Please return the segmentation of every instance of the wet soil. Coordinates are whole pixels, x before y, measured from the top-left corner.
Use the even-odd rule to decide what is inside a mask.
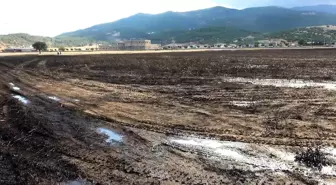
[[[320,172],[286,159],[309,146],[318,146],[332,151],[335,146],[336,90],[320,84],[333,84],[336,78],[336,52],[332,50],[260,50],[258,51],[230,51],[210,52],[112,55],[62,56],[13,56],[0,58],[0,184],[162,184],[166,185],[187,184],[333,184],[336,172],[333,166],[336,162],[332,152],[327,153],[332,165],[325,168]],[[99,128],[108,129],[118,136],[118,141],[111,140],[108,135],[98,132]],[[301,86],[285,85],[288,81],[294,83],[296,79]],[[26,104],[17,96],[26,99]],[[314,85],[301,85],[306,82]],[[240,147],[242,142],[246,147]],[[278,85],[278,81],[285,83]]]

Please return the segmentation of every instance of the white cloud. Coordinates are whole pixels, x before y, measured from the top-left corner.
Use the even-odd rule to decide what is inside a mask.
[[[112,22],[121,18],[129,16],[140,12],[145,13],[159,13],[167,11],[184,11],[193,10],[211,7],[219,5],[212,0],[120,0],[101,0],[79,1],[59,0],[55,1],[35,0],[17,0],[15,1],[7,1],[1,2],[2,9],[0,12],[0,34],[23,32],[31,34],[39,35],[54,36],[64,32],[85,28],[100,23]]]

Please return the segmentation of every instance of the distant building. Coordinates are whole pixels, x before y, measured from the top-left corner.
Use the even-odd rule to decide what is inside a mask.
[[[64,47],[64,51],[95,51],[99,50],[99,45],[97,44],[91,44],[91,45],[76,47]],[[60,51],[58,50],[61,48],[52,47],[47,49],[49,50],[47,51],[54,52]]]
[[[149,48],[151,43],[151,41],[149,40],[126,40],[128,41],[124,41],[126,51],[127,50],[145,50]]]
[[[123,50],[154,50],[161,49],[161,45],[157,44],[152,44],[150,40],[125,40],[127,41],[122,41],[115,44],[109,44],[111,45],[105,44],[93,44],[85,46],[75,47],[64,47],[65,52],[66,51],[99,51],[97,50],[104,51]],[[59,51],[59,48],[52,47],[54,48],[48,48],[48,51],[52,52],[56,52]]]
[[[149,50],[158,50],[162,49],[162,48],[161,44],[151,44],[149,48]]]
[[[258,41],[261,45],[259,46],[263,47],[267,47],[271,46],[276,47],[285,47],[287,43],[288,46],[288,41],[283,39],[270,39],[268,40],[258,40]]]
[[[216,43],[215,45],[214,43],[214,48],[223,48],[227,47],[227,44],[225,43]]]
[[[109,51],[118,50],[118,45],[116,44],[107,45],[103,44],[105,45],[99,45],[99,50],[102,51]]]
[[[125,43],[123,42],[118,42],[117,45],[117,49],[120,50],[125,50],[126,48],[125,47]]]
[[[291,47],[298,47],[299,45],[299,43],[297,42],[292,42],[288,45]]]
[[[236,48],[239,47],[235,44],[230,44],[229,43],[228,48]]]
[[[153,44],[152,45],[151,40],[127,40],[120,43],[118,43],[118,48],[121,50],[153,50],[160,49],[161,47],[161,45],[157,44]]]
[[[161,48],[166,49],[205,49],[226,48],[227,46],[227,44],[223,43],[219,43],[211,45],[207,44],[200,44],[186,43],[180,44],[182,43],[170,43],[172,44],[165,45]]]
[[[167,50],[172,49],[188,49],[188,45],[186,44],[172,43],[164,46],[163,45],[163,49],[169,49]]]

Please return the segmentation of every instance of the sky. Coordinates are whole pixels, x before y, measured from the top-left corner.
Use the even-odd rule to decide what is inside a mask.
[[[89,0],[59,0],[55,1],[37,0],[5,0],[1,2],[0,21],[0,34],[19,33],[26,33],[34,35],[51,36],[55,36],[65,32],[73,31],[86,28],[98,24],[112,22],[122,18],[130,16],[137,13],[148,13],[155,14],[167,11],[187,11],[207,8],[215,6],[222,6],[230,8],[243,9],[243,8],[261,6],[281,6],[288,7],[312,5],[323,4],[336,4],[336,0]]]

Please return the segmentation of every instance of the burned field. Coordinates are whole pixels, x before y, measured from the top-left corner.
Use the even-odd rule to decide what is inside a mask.
[[[137,54],[121,55],[53,56],[16,56],[0,58],[1,85],[0,92],[0,184],[162,184],[166,185],[189,184],[336,184],[336,148],[336,65],[335,61],[336,51],[332,50],[256,50],[254,51],[227,51],[188,53]]]

